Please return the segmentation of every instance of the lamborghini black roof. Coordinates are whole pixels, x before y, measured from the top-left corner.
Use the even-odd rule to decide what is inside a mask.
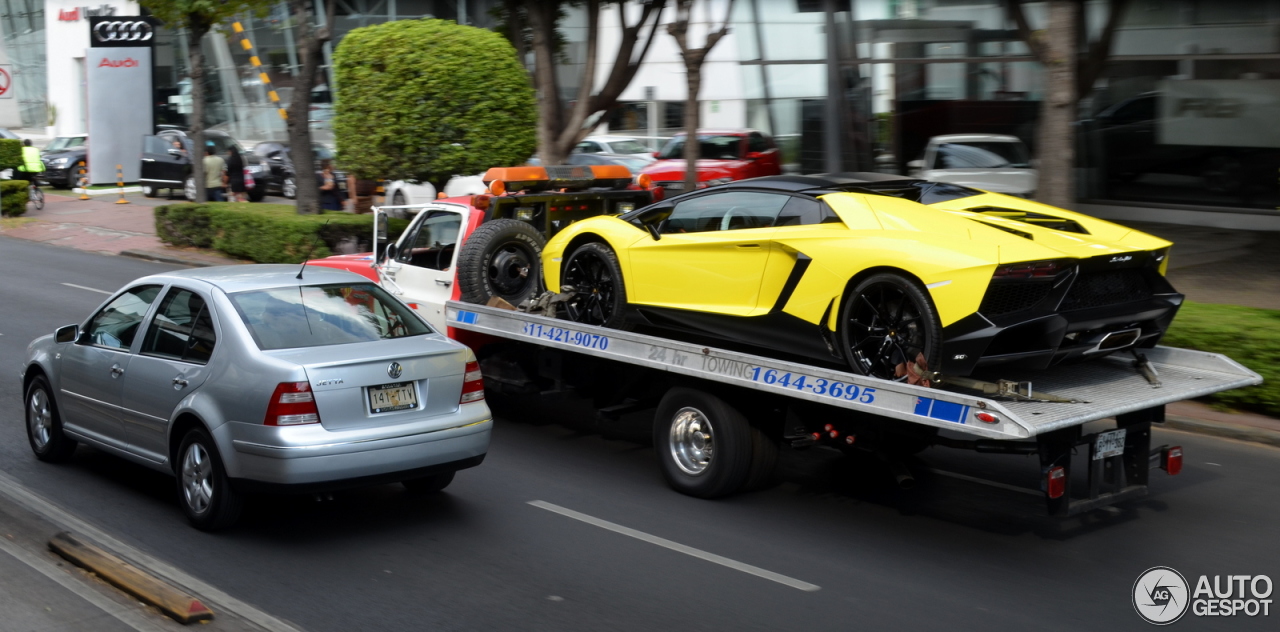
[[[731,182],[715,187],[718,191],[738,189],[770,189],[816,197],[832,193],[851,192],[901,197],[926,204],[981,194],[978,190],[947,183],[939,183],[892,174],[869,172],[849,172],[833,174],[768,176]],[[690,194],[705,192],[705,189]]]

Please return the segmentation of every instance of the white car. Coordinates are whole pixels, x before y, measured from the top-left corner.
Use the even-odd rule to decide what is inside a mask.
[[[947,182],[992,192],[1032,198],[1036,189],[1037,175],[1026,147],[1016,136],[981,134],[955,134],[932,137],[926,147],[923,159],[910,161],[907,165],[911,175],[933,182]]]
[[[634,138],[615,136],[592,136],[586,138],[575,147],[573,153],[598,154],[607,154],[620,155],[644,160],[646,164],[655,161],[654,152],[638,140]]]
[[[385,190],[385,205],[392,207],[419,205],[434,202],[437,198],[437,190],[432,184],[409,180],[398,180],[390,183]],[[454,176],[446,184],[444,192],[446,198],[483,194],[488,192],[480,174],[470,176]],[[398,213],[393,210],[389,210],[392,216],[406,217],[419,209],[403,209],[411,212]]]

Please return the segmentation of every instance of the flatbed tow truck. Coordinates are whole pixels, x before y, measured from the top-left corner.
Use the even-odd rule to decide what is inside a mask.
[[[1222,355],[1160,346],[1020,375],[1021,380],[958,378],[930,373],[934,387],[929,388],[677,339],[658,331],[631,332],[585,325],[556,318],[551,293],[514,309],[505,300],[489,299],[490,306],[459,300],[457,253],[476,228],[503,215],[502,202],[529,221],[557,202],[634,203],[623,191],[573,193],[562,189],[556,197],[509,194],[510,200],[459,198],[407,209],[417,214],[409,228],[385,254],[337,257],[312,263],[354,270],[384,285],[456,339],[475,347],[491,395],[528,396],[568,391],[589,399],[604,423],[627,414],[654,411],[654,444],[663,474],[675,490],[709,499],[759,487],[771,478],[780,447],[803,448],[818,445],[873,453],[908,478],[902,458],[933,445],[993,454],[1038,455],[1042,489],[1049,515],[1069,516],[1147,495],[1150,469],[1179,474],[1183,458],[1181,446],[1151,446],[1151,425],[1162,423],[1166,404],[1260,383],[1261,376]],[[439,268],[423,278],[405,270],[421,225],[440,221],[441,213],[458,213],[456,242],[440,246],[426,258]],[[1086,434],[1084,424],[1114,418],[1115,428]],[[539,226],[546,234],[556,228],[548,222]],[[375,222],[388,209],[375,208]]]

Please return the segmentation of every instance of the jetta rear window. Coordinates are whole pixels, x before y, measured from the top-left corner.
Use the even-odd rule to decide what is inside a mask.
[[[429,326],[408,308],[374,284],[337,284],[327,285],[286,287],[235,293],[229,295],[243,321],[249,328],[260,349],[268,350],[345,344],[428,334],[432,332]]]

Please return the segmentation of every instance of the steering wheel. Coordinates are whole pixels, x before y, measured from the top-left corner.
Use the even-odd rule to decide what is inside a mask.
[[[721,221],[719,231],[726,231],[730,229],[731,221],[734,215],[734,211],[740,208],[735,206],[730,208],[724,215]]]
[[[452,262],[452,255],[456,244],[446,244],[442,245],[438,243],[436,244],[441,246],[437,253],[436,270],[448,270],[447,264]]]

